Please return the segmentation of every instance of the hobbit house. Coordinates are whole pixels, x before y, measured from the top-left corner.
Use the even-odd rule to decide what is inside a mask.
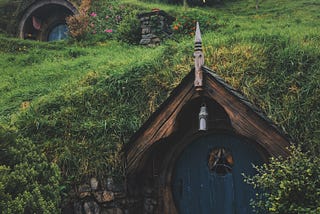
[[[267,162],[269,157],[287,156],[290,142],[285,134],[257,108],[213,71],[204,66],[204,57],[200,29],[197,23],[195,38],[195,65],[174,90],[171,94],[137,131],[123,149],[123,161],[125,168],[125,181],[121,184],[115,184],[111,177],[102,182],[93,177],[85,183],[76,187],[73,193],[69,193],[75,199],[62,208],[62,213],[89,214],[111,213],[124,214],[206,214],[210,213],[229,214],[249,214],[254,212],[250,206],[250,200],[255,196],[256,190],[244,182],[243,174],[252,175],[256,173],[252,165],[260,165]],[[37,8],[47,7],[36,5],[29,7],[30,15],[26,15],[21,29],[32,29],[27,27],[30,19],[39,12]],[[72,12],[72,7],[65,11]]]
[[[67,37],[68,27],[67,29],[66,20],[67,17],[78,13],[77,9],[79,0],[70,1],[68,0],[19,0],[17,1],[10,1],[1,8],[0,17],[0,30],[19,37],[23,39],[29,39],[43,41],[50,41],[63,39]]]
[[[66,0],[44,0],[40,1],[36,1],[30,5],[24,10],[22,11],[21,16],[18,27],[18,34],[20,38],[27,39],[33,39],[43,41],[47,41],[60,40],[66,38],[68,29],[66,23],[66,17],[67,17],[78,12],[72,3]]]
[[[279,156],[287,156],[290,142],[280,129],[264,116],[260,110],[255,107],[237,91],[228,84],[211,70],[204,66],[204,58],[200,30],[197,23],[195,45],[195,66],[172,92],[169,96],[132,137],[123,150],[126,175],[125,183],[122,188],[108,187],[97,190],[96,185],[88,184],[79,187],[79,201],[74,204],[73,212],[79,214],[87,213],[148,214],[206,214],[210,213],[229,214],[249,214],[253,212],[249,201],[255,196],[256,190],[244,182],[243,174],[252,175],[256,173],[252,165],[260,165],[268,161],[268,157]]]
[[[173,91],[169,97],[135,134],[125,148],[127,197],[134,199],[142,199],[136,201],[136,206],[128,213],[162,213],[169,214],[182,213],[212,213],[227,214],[231,213],[248,214],[253,212],[249,200],[255,196],[255,190],[244,182],[243,173],[247,175],[255,175],[254,165],[259,165],[267,161],[270,156],[288,156],[287,148],[290,144],[288,138],[269,120],[256,108],[238,92],[224,81],[210,69],[204,66],[204,58],[200,31],[197,23],[195,45],[195,67]]]

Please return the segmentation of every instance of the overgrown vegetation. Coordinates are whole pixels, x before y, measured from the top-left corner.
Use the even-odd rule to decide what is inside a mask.
[[[68,26],[69,34],[72,38],[79,40],[81,39],[85,39],[86,35],[88,32],[88,30],[90,18],[88,13],[91,5],[91,0],[83,0],[80,5],[78,11],[80,12],[66,18],[66,22]]]
[[[64,195],[76,184],[88,177],[95,176],[102,179],[110,175],[121,179],[123,171],[119,158],[119,151],[137,129],[168,95],[192,67],[193,37],[193,21],[200,19],[200,26],[203,32],[203,41],[206,63],[230,84],[241,91],[285,131],[290,134],[294,142],[301,147],[302,151],[292,152],[302,159],[291,157],[287,160],[275,160],[262,168],[255,181],[256,186],[270,191],[270,195],[265,195],[266,203],[273,203],[273,190],[286,191],[279,185],[286,175],[298,177],[298,171],[289,171],[294,174],[281,174],[280,161],[287,170],[301,163],[301,170],[313,170],[316,165],[305,164],[310,160],[315,160],[320,151],[319,125],[320,113],[320,61],[319,12],[320,6],[316,0],[306,1],[262,1],[258,11],[255,7],[255,1],[231,1],[218,8],[193,8],[127,0],[125,1],[93,1],[88,13],[88,33],[84,39],[47,43],[26,41],[0,36],[1,69],[0,74],[0,119],[3,129],[1,137],[15,130],[12,139],[1,138],[1,157],[9,157],[1,160],[0,189],[1,198],[0,209],[8,210],[3,200],[12,200],[12,206],[16,205],[16,196],[23,193],[23,189],[19,192],[12,192],[15,187],[8,183],[12,172],[24,173],[23,169],[13,166],[28,165],[32,182],[43,176],[51,176],[56,182],[53,196],[41,190],[47,183],[33,183],[23,186],[28,194],[33,191],[41,191],[33,194],[43,198],[49,204],[35,204],[27,201],[37,201],[26,196],[19,202],[23,208],[32,203],[34,212],[41,210],[43,206],[52,206],[58,209],[60,198],[56,191]],[[132,45],[124,42],[136,43],[137,20],[133,19],[138,12],[149,12],[152,8],[159,8],[178,18],[172,27],[176,33],[175,40],[168,40],[153,49]],[[275,170],[275,179],[269,181],[268,186],[263,186],[264,176],[271,170]],[[269,212],[281,213],[286,206],[281,199]],[[34,159],[26,160],[21,158],[37,152]],[[58,164],[62,178],[60,183],[56,170]],[[40,172],[34,171],[39,165],[47,167]],[[314,170],[311,178],[318,176],[319,171]],[[319,185],[315,179],[310,184]],[[12,161],[10,166],[6,161]],[[19,186],[19,180],[14,184]],[[308,152],[308,158],[304,152]]]
[[[54,163],[48,162],[47,158],[42,152],[33,142],[28,139],[20,137],[16,138],[16,132],[7,128],[0,126],[0,200],[0,207],[1,213],[6,213],[10,214],[19,213],[58,213],[60,204],[60,174],[58,166]]]
[[[319,166],[320,162],[320,157],[311,155],[308,153],[304,153],[299,149],[292,147],[290,150],[292,155],[287,159],[280,157],[271,159],[270,163],[257,168],[258,174],[246,181],[262,191],[257,196],[257,198],[252,204],[257,213],[295,214],[301,213],[316,214],[320,212],[320,182],[319,180],[320,170]]]
[[[220,5],[226,2],[228,2],[228,0],[142,0],[140,1],[146,2],[150,2],[165,3],[177,5],[192,6],[213,6]]]
[[[121,1],[110,0],[106,1],[96,1],[92,2],[88,0],[84,0],[81,5],[79,9],[79,14],[76,14],[67,18],[67,22],[71,37],[77,40],[98,40],[103,41],[107,39],[112,39],[116,38],[121,41],[128,42],[132,44],[137,44],[140,40],[140,23],[136,15],[140,12],[133,7],[135,6],[123,4]]]

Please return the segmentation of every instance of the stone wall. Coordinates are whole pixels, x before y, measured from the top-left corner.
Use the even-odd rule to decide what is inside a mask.
[[[158,204],[155,191],[152,187],[147,185],[142,188],[137,189],[136,193],[130,196],[127,195],[125,189],[122,184],[115,184],[112,178],[107,178],[106,181],[100,182],[94,177],[86,182],[78,186],[73,192],[68,194],[74,199],[67,206],[63,207],[62,214],[68,214],[72,213],[77,214],[153,214],[156,212],[156,208]]]
[[[141,27],[141,37],[140,44],[143,45],[152,46],[160,44],[160,43],[164,38],[169,37],[172,35],[172,31],[170,26],[173,22],[176,19],[165,12],[162,10],[158,10],[156,9],[151,12],[138,14],[138,18],[140,19]]]
[[[73,200],[69,207],[65,207],[62,212],[66,214],[68,213],[81,214],[124,214],[128,213],[125,208],[128,202],[125,196],[124,189],[119,185],[115,185],[112,178],[108,178],[103,182],[99,182],[94,176],[91,179],[75,188],[74,192],[69,195],[73,195]]]

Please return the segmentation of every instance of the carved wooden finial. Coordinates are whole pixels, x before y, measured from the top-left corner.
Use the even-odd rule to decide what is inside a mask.
[[[201,68],[204,64],[204,56],[202,50],[202,43],[201,34],[199,26],[199,25],[198,21],[196,24],[195,43],[194,58],[195,56],[195,75],[194,86],[197,88],[201,88],[203,85],[203,73]]]

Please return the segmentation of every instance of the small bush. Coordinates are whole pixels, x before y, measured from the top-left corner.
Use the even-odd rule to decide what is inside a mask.
[[[66,21],[68,26],[69,32],[72,38],[79,40],[85,37],[87,33],[88,30],[89,18],[86,14],[82,13],[81,13],[71,16],[67,17]]]
[[[92,0],[83,0],[81,4],[79,9],[79,13],[72,16],[67,17],[66,21],[68,26],[69,32],[72,38],[79,40],[85,37],[88,31],[89,21],[88,11],[90,7],[91,1]]]
[[[141,31],[140,22],[138,18],[137,17],[137,11],[133,11],[123,19],[118,28],[117,35],[117,39],[131,44],[139,44],[139,42],[141,38]]]
[[[59,188],[60,180],[60,173],[58,167],[54,164],[48,162],[45,157],[30,140],[21,138],[15,139],[13,132],[0,126],[0,210],[4,213],[59,213],[60,200],[60,192]]]
[[[90,19],[89,20],[89,31],[91,35],[97,35],[106,39],[109,39],[114,37],[118,27],[126,15],[130,13],[130,9],[126,6],[121,4],[117,1],[111,1],[113,0],[109,1],[103,2],[100,1],[94,2],[93,6],[90,11],[89,14]],[[99,11],[101,12],[96,12]]]
[[[246,178],[248,183],[261,190],[261,193],[252,201],[252,205],[257,213],[291,214],[306,213],[313,214],[320,213],[320,170],[319,166],[320,162],[320,158],[316,156],[312,157],[308,153],[304,153],[299,149],[295,148],[291,148],[291,154],[287,159],[281,158],[272,158],[269,164],[265,164],[261,167],[257,167],[258,171],[258,174],[250,178]]]
[[[92,43],[106,40],[107,39],[112,39],[116,37],[120,40],[128,42],[136,43],[139,39],[140,34],[138,26],[138,21],[135,15],[137,13],[133,7],[128,5],[122,4],[118,1],[110,0],[105,1],[94,1],[91,6],[88,3],[83,6],[81,6],[80,13],[73,16],[67,17],[67,23],[69,27],[70,35],[74,38],[78,40],[86,39],[86,41]],[[120,30],[119,34],[117,33],[120,26]]]

